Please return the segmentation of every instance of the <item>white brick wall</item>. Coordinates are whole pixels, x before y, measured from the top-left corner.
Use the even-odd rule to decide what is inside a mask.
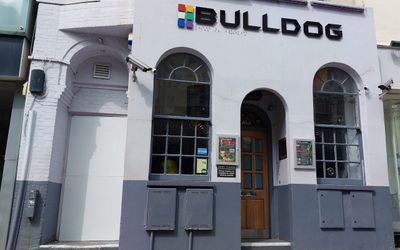
[[[132,26],[133,13],[133,1],[125,0],[103,0],[99,2],[79,4],[65,6],[43,3],[39,3],[35,41],[32,56],[31,69],[44,69],[46,76],[46,86],[47,90],[44,96],[35,98],[28,93],[25,109],[26,115],[31,110],[35,110],[37,115],[30,154],[28,180],[37,181],[50,181],[62,184],[65,161],[66,147],[68,143],[68,136],[70,113],[97,115],[125,115],[127,111],[127,98],[126,93],[128,81],[128,69],[124,61],[124,57],[128,54],[126,38],[130,30],[125,28]],[[90,58],[99,57],[117,66],[118,70],[114,71],[113,79],[109,82],[88,80],[87,74],[91,74],[90,67]],[[26,132],[27,115],[25,119],[20,152],[20,163],[24,157],[27,137]],[[82,33],[101,25],[103,33],[96,34]],[[19,165],[17,180],[23,180],[22,171],[22,164]],[[80,33],[69,33],[81,28]],[[92,87],[100,82],[102,86]],[[114,34],[120,37],[108,36]]]

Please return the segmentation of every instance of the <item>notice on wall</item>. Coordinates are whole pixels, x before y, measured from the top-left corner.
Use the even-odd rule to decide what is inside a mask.
[[[208,168],[208,159],[204,158],[197,158],[196,161],[196,174],[207,174]]]
[[[313,144],[313,140],[295,140],[296,163],[296,168],[309,169],[314,169],[314,159]]]
[[[238,137],[234,136],[218,136],[218,151],[217,164],[226,165],[237,165],[238,163],[238,158],[237,154],[238,150]]]
[[[218,177],[227,178],[235,178],[236,176],[236,166],[232,165],[217,165],[217,175]]]

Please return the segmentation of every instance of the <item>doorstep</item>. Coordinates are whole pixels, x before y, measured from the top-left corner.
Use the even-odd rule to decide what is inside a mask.
[[[54,242],[44,245],[42,245],[38,248],[41,250],[58,250],[56,249],[63,250],[118,250],[118,241],[80,241],[78,242]]]
[[[272,239],[270,240],[242,240],[241,247],[242,250],[290,250],[291,248],[291,243],[289,242],[278,240]]]

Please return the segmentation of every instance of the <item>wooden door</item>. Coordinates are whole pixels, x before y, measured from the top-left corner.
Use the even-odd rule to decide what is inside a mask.
[[[268,175],[267,142],[265,133],[261,132],[247,131],[241,131],[241,181],[242,185],[241,190],[241,218],[242,238],[269,238],[269,229],[270,225],[269,210],[269,186]]]

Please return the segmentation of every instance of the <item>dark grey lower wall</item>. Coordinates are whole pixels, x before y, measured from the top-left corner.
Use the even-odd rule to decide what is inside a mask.
[[[193,250],[240,250],[240,183],[212,183],[214,191],[214,229],[211,231],[193,232]],[[122,213],[119,248],[121,250],[148,250],[150,243],[150,233],[145,230],[146,209],[148,189],[148,182],[144,181],[124,181],[123,192]],[[189,249],[189,234],[185,231],[184,226],[183,210],[186,188],[194,188],[189,186],[177,185],[176,229],[169,232],[154,232],[154,246],[153,250],[180,250]]]
[[[26,192],[23,204],[23,209],[19,229],[17,236],[16,249],[26,250],[35,248],[42,244],[56,240],[57,227],[61,188],[61,184],[50,182],[20,181],[17,181],[15,191],[12,218],[11,222],[14,222],[17,211],[15,205],[16,194],[20,191],[24,183]],[[34,219],[32,220],[27,217],[27,207],[28,195],[30,190],[38,190],[39,194],[36,207]]]
[[[278,195],[279,209],[278,214],[279,238],[292,242],[292,250],[387,250],[394,249],[394,242],[392,224],[391,207],[388,187],[364,187],[360,188],[348,186],[338,186],[325,189],[321,186],[313,185],[288,185],[274,188]],[[364,228],[359,228],[353,224],[354,216],[358,217],[358,220],[375,224]],[[371,203],[365,197],[359,200],[352,198],[352,193],[366,193],[372,195]],[[333,224],[332,228],[321,226],[321,222]],[[324,193],[325,202],[320,203],[319,196]],[[330,193],[334,193],[330,199]]]

